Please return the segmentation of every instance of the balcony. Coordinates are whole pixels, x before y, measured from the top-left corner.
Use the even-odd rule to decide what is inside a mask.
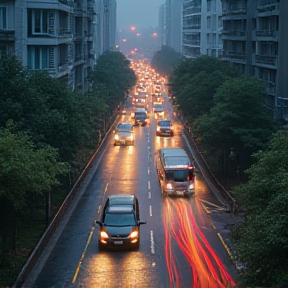
[[[76,66],[84,63],[85,62],[84,55],[85,54],[79,54],[75,56],[74,59],[74,66]]]
[[[274,30],[256,30],[252,32],[252,37],[253,41],[278,41],[278,31]]]
[[[266,92],[268,95],[272,95],[275,96],[276,94],[276,87],[275,83],[266,81],[264,80],[262,80],[262,82],[265,88]]]
[[[223,54],[223,60],[232,62],[236,63],[245,64],[246,62],[246,54],[243,52],[229,52],[225,51]]]
[[[259,13],[264,12],[276,10],[279,12],[279,7],[278,0],[260,0],[260,2],[258,6],[257,5],[257,9]]]
[[[275,55],[272,56],[268,55],[259,55],[253,54],[252,59],[252,65],[257,66],[259,66],[267,68],[274,68],[276,69],[277,60],[277,56]]]
[[[201,7],[191,7],[193,8],[189,8],[184,10],[184,7],[183,10],[183,17],[184,17],[197,14],[201,14]]]
[[[246,39],[246,31],[241,31],[237,30],[233,31],[229,30],[223,30],[222,33],[222,39],[231,40],[245,41]]]
[[[198,47],[200,46],[200,40],[195,40],[183,39],[183,40],[182,44],[184,45]]]

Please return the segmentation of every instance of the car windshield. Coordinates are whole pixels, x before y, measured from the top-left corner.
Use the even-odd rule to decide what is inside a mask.
[[[108,213],[105,215],[104,224],[106,226],[115,226],[119,227],[126,226],[134,226],[136,225],[136,221],[133,213]]]
[[[127,123],[128,124],[121,123],[123,124],[119,124],[117,127],[117,130],[122,131],[131,131],[131,125]]]
[[[166,180],[170,180],[178,182],[183,182],[187,181],[192,180],[193,176],[193,171],[190,169],[182,169],[180,170],[169,170],[165,171],[165,174]]]
[[[160,126],[165,126],[166,127],[171,125],[171,122],[169,121],[161,121],[157,124]]]

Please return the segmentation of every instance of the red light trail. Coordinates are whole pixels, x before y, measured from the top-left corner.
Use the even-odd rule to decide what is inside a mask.
[[[237,285],[226,270],[224,265],[210,245],[202,232],[198,227],[189,201],[184,201],[187,199],[174,199],[166,198],[163,207],[163,215],[165,235],[165,255],[171,287],[181,287],[181,273],[180,269],[177,269],[177,263],[173,251],[171,243],[175,240],[188,262],[191,268],[192,281],[191,288],[229,288],[234,287]]]

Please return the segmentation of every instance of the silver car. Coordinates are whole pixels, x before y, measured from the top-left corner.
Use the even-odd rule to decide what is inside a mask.
[[[133,125],[129,123],[119,123],[114,131],[115,134],[114,139],[114,145],[134,145],[134,136]]]

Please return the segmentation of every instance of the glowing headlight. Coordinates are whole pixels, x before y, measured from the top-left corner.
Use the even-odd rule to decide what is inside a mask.
[[[190,184],[188,188],[188,189],[193,190],[194,188],[194,184]]]
[[[132,234],[129,235],[130,238],[134,238],[138,237],[138,231],[134,231],[130,233]]]
[[[168,191],[169,190],[173,189],[173,187],[171,183],[168,183],[166,187],[167,187]]]
[[[134,140],[132,139],[134,138],[132,134],[129,138],[130,140]]]
[[[115,140],[119,140],[119,135],[117,133],[115,136]]]
[[[157,131],[160,131],[161,128],[158,126],[157,127]]]
[[[101,231],[100,233],[100,237],[101,239],[105,239],[109,238],[109,236],[106,231]]]

